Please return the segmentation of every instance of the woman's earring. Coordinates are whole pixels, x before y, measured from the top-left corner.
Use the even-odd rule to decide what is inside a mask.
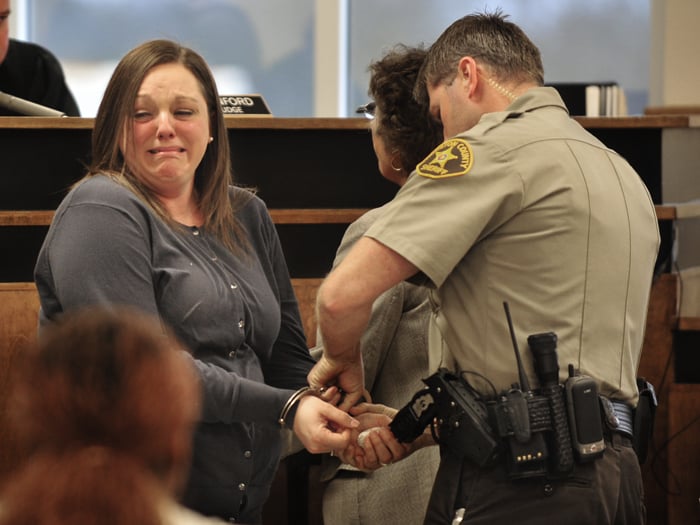
[[[211,143],[212,143],[214,139],[213,136],[210,136],[208,142]]]
[[[391,164],[390,162],[391,167],[394,171],[399,172],[403,171],[403,168],[401,167],[396,167],[394,164],[396,156],[397,156],[396,152],[395,150],[394,154],[391,159]]]

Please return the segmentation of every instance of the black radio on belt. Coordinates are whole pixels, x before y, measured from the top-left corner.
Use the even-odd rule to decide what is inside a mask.
[[[550,453],[545,437],[545,431],[551,429],[550,411],[547,398],[535,394],[530,388],[528,379],[523,368],[510,313],[508,303],[503,303],[516,360],[519,378],[519,383],[515,383],[508,392],[501,394],[493,406],[491,412],[498,434],[506,443],[507,468],[509,477],[513,479],[536,477],[546,475]]]

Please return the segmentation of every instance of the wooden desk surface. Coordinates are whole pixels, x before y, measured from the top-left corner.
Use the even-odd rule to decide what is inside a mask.
[[[306,129],[369,129],[369,120],[365,118],[320,118],[316,117],[300,118],[268,117],[238,117],[226,116],[225,121],[228,129],[276,129],[283,130]],[[585,128],[673,128],[700,127],[700,121],[692,114],[654,114],[650,115],[615,117],[573,117]],[[35,129],[92,129],[94,122],[94,118],[74,117],[0,117],[0,128]]]

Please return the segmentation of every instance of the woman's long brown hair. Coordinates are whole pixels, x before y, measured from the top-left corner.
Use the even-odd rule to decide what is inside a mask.
[[[127,168],[120,145],[131,140],[134,103],[143,80],[152,68],[163,64],[178,63],[188,69],[197,79],[209,111],[211,136],[213,140],[209,145],[200,164],[196,169],[195,182],[199,206],[204,218],[204,227],[212,233],[226,246],[234,252],[247,247],[247,238],[235,218],[234,210],[250,198],[248,192],[238,192],[239,200],[232,203],[229,194],[229,187],[233,182],[228,135],[214,77],[205,60],[193,50],[170,40],[159,39],[145,42],[128,52],[117,65],[107,85],[95,119],[92,137],[92,159],[86,178],[104,173],[130,188],[140,197],[165,221],[176,227],[155,196]]]

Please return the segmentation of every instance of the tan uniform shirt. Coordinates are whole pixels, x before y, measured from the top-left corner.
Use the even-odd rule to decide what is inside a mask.
[[[557,333],[560,378],[565,380],[568,363],[599,381],[600,393],[636,404],[635,378],[642,346],[649,293],[659,242],[658,227],[654,207],[645,185],[629,164],[570,118],[557,92],[551,88],[535,88],[522,95],[504,112],[485,114],[475,127],[438,147],[417,169],[366,235],[393,249],[420,269],[428,286],[435,287],[430,345],[439,345],[443,365],[484,375],[500,393],[519,378],[503,305],[507,300],[512,315],[519,348],[532,387],[538,386],[526,340],[529,334],[551,331]],[[494,390],[475,376],[466,376],[485,394]]]

